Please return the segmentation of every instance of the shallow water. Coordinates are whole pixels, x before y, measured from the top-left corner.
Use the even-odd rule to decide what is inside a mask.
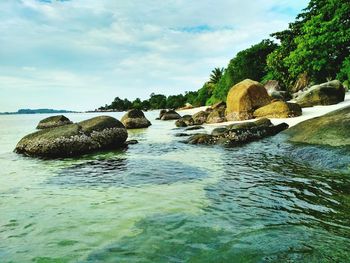
[[[21,156],[11,152],[20,138],[33,130],[39,120],[48,115],[24,115],[0,116],[0,262],[350,262],[350,153],[346,150],[333,151],[311,147],[302,148],[287,144],[281,135],[238,148],[228,149],[220,147],[193,146],[181,143],[182,138],[173,136],[178,131],[172,122],[154,121],[157,113],[149,112],[146,116],[154,123],[149,129],[129,131],[129,139],[137,139],[139,144],[130,146],[127,150],[97,153],[77,158],[57,160],[41,160]],[[78,121],[92,117],[97,114],[66,114],[71,120]],[[120,119],[121,113],[109,114]]]

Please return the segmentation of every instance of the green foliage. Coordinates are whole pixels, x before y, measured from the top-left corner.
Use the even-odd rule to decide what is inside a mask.
[[[225,101],[228,92],[231,87],[241,81],[248,78],[259,81],[267,74],[267,67],[266,60],[267,56],[277,48],[277,44],[276,44],[270,40],[264,40],[259,43],[245,50],[241,51],[237,53],[236,57],[231,60],[222,77],[218,83],[216,88],[213,93],[213,97],[210,101],[216,101],[221,100]]]
[[[186,98],[181,94],[180,95],[176,95],[168,96],[166,104],[166,108],[171,109],[176,109],[184,106],[186,102]]]
[[[290,24],[289,29],[284,31],[273,34],[273,36],[280,40],[281,44],[277,50],[268,56],[267,62],[270,76],[278,80],[289,87],[295,82],[300,73],[307,72],[313,82],[322,82],[336,77],[342,66],[345,58],[349,56],[350,48],[350,5],[348,0],[311,0],[307,8],[299,15],[294,23]]]
[[[209,82],[215,84],[217,84],[220,80],[223,74],[224,70],[224,68],[215,68],[211,73]]]

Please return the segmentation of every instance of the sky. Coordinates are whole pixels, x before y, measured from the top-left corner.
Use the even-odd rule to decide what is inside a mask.
[[[0,0],[0,111],[15,111],[20,108],[46,108],[76,110],[91,110],[110,103],[116,96],[132,100],[136,98],[147,99],[152,92],[168,95],[173,95],[199,89],[208,78],[212,69],[216,67],[226,67],[229,61],[238,52],[269,37],[271,33],[286,29],[300,11],[307,6],[308,0],[192,0],[50,0]]]

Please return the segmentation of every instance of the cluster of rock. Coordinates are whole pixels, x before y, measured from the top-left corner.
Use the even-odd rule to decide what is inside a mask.
[[[286,102],[282,99],[288,99],[288,94],[281,91],[277,82],[268,82],[266,88],[258,82],[248,79],[247,79],[232,87],[228,94],[227,99],[226,119],[229,121],[239,121],[251,119],[257,117],[280,118],[284,118],[300,116],[302,113],[301,107],[295,103]],[[275,94],[276,98],[281,96],[282,100],[273,99],[269,94]]]
[[[176,121],[175,124],[178,127],[184,127],[196,125],[201,125],[205,123],[218,123],[225,122],[226,120],[225,116],[226,104],[225,102],[219,102],[208,108],[205,111],[201,111],[192,115],[185,115],[181,118]]]
[[[74,123],[66,121],[66,124],[58,126],[53,123],[50,128],[46,126],[46,128],[23,137],[18,143],[15,149],[15,152],[27,155],[48,158],[70,157],[101,150],[120,148],[125,145],[125,142],[128,136],[127,130],[121,122],[114,118],[107,116],[100,116],[77,123]],[[60,118],[57,118],[58,123]],[[43,120],[42,123],[47,122]]]
[[[288,124],[284,123],[277,125],[273,125],[269,119],[265,118],[258,120],[254,122],[246,122],[242,123],[234,124],[224,127],[214,129],[211,134],[196,134],[190,137],[186,142],[190,144],[200,144],[211,145],[218,144],[230,147],[232,147],[259,140],[269,136],[272,136],[288,128]]]
[[[151,122],[147,119],[142,111],[138,109],[131,109],[122,117],[121,121],[127,129],[132,129],[147,128],[147,127],[151,126]]]

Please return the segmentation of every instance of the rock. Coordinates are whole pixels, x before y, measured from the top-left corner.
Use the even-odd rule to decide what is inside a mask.
[[[176,111],[172,110],[170,110],[166,111],[166,112],[162,114],[160,119],[163,120],[176,120],[181,118],[181,117]]]
[[[192,124],[197,125],[201,125],[205,123],[209,114],[209,112],[205,111],[201,111],[197,113],[196,113],[193,115],[192,116],[193,121],[194,123]]]
[[[49,129],[45,129],[28,135],[22,138],[17,145],[15,149],[15,152],[31,156],[43,157],[47,158],[70,157],[101,150],[111,149],[115,149],[123,146],[128,136],[127,131],[122,123],[114,118],[107,116],[100,116],[77,123],[61,126]]]
[[[36,128],[39,129],[44,129],[56,127],[65,125],[70,124],[72,124],[72,121],[71,121],[66,117],[63,115],[58,115],[56,116],[52,116],[44,119],[39,122]]]
[[[256,127],[257,126],[255,122],[245,122],[241,123],[237,123],[229,125],[227,127],[228,130],[236,130],[245,129],[249,129],[253,127]]]
[[[214,109],[212,110],[222,108],[226,108],[226,103],[222,101],[220,101],[211,106],[211,109]]]
[[[160,109],[159,118],[156,118],[160,120],[162,117],[167,111],[168,110],[163,109],[161,111]]]
[[[186,103],[184,107],[179,108],[178,110],[182,110],[193,109],[194,108],[193,105],[189,104],[191,103]]]
[[[189,144],[213,144],[215,143],[214,139],[215,137],[211,135],[205,134],[196,134],[192,136],[187,140],[188,145]]]
[[[336,104],[340,102],[344,101],[345,95],[345,89],[341,83],[341,82],[337,80],[332,80],[334,81],[327,82],[319,85],[315,85],[310,88],[298,97],[296,98],[296,102],[302,107],[311,107],[317,105],[329,105]]]
[[[227,96],[227,100],[226,119],[229,121],[234,121],[251,119],[253,117],[253,113],[256,109],[269,104],[271,100],[265,88],[259,83],[250,79],[246,79],[232,87],[229,92]]]
[[[150,126],[151,124],[151,122],[147,119],[142,111],[138,109],[131,109],[133,110],[129,110],[122,118],[121,121],[127,129],[131,129],[146,128]]]
[[[293,88],[292,87],[292,92],[294,93],[304,89],[310,84],[310,79],[307,73],[308,72],[303,72],[305,73],[300,74]]]
[[[136,140],[129,140],[125,142],[125,145],[132,145],[140,143]]]
[[[190,134],[182,133],[177,133],[176,132],[175,137],[186,137],[190,136]]]
[[[185,131],[189,131],[203,129],[205,128],[201,126],[191,126],[193,127],[189,127],[185,129]]]
[[[290,136],[289,141],[294,142],[300,143],[320,145],[339,146],[350,146],[350,138],[349,134],[350,128],[350,107],[348,107],[329,113],[320,117],[314,118],[300,123],[292,127],[285,132],[287,134]]]
[[[277,100],[286,101],[290,100],[293,97],[286,91],[273,91],[270,95],[273,100]]]
[[[175,125],[178,127],[184,127],[191,126],[195,123],[194,122],[191,115],[185,115],[179,119],[175,122]]]
[[[212,110],[208,116],[206,120],[206,123],[212,124],[213,123],[219,123],[224,122],[226,121],[225,114],[226,108],[222,106],[221,107],[217,107]]]
[[[299,105],[295,103],[291,103],[280,101],[276,101],[260,108],[255,111],[254,112],[254,117],[259,118],[263,117],[270,118],[287,118],[301,116],[302,114],[302,110],[300,106]]]
[[[217,127],[219,128],[215,128],[212,132],[211,135],[216,136],[222,136],[229,131],[228,130],[228,129],[224,127]]]
[[[276,80],[268,80],[265,84],[264,86],[268,94],[271,96],[272,93],[277,91],[277,92],[282,90],[280,86],[278,81]]]
[[[220,128],[214,129],[211,135],[195,135],[190,137],[187,141],[190,144],[206,144],[210,145],[217,144],[223,145],[231,147],[237,146],[248,143],[254,141],[262,139],[268,136],[272,136],[288,128],[288,124],[284,123],[278,125],[274,125],[267,119],[261,119],[260,121],[256,122],[245,123],[244,127],[241,122],[239,129],[238,126],[229,128],[229,127],[224,128]]]

